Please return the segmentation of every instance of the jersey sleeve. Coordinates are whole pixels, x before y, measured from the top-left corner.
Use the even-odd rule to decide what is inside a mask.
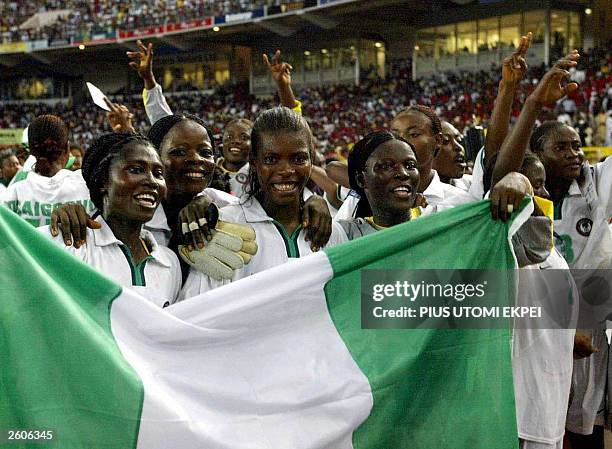
[[[180,265],[179,261],[176,255],[170,250],[168,250],[167,253],[172,262],[172,268],[171,266],[172,274],[172,298],[170,298],[171,305],[178,301],[181,289],[182,283],[182,277]]]
[[[483,146],[478,153],[475,160],[473,169],[472,180],[468,193],[475,199],[479,200],[483,199],[485,193],[484,188],[484,159],[485,155]]]
[[[163,94],[162,87],[158,83],[152,90],[143,89],[143,101],[148,119],[152,125],[165,116],[172,115],[173,113],[166,100]]]
[[[593,175],[595,182],[597,194],[600,202],[604,209],[606,218],[612,218],[612,157],[608,157],[604,162],[597,163],[594,167],[594,171]]]

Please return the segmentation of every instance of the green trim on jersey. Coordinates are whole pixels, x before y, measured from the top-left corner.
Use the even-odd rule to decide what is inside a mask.
[[[558,202],[559,203],[554,204],[554,220],[558,220],[562,219],[562,208],[565,197]]]
[[[297,240],[302,229],[302,224],[298,225],[290,237],[284,226],[280,223],[275,220],[271,220],[276,227],[284,241],[286,249],[287,254],[289,258],[299,258],[300,256]]]
[[[127,246],[123,245],[118,245],[124,254],[130,267],[132,279],[132,286],[146,286],[146,281],[144,271],[146,264],[148,260],[154,259],[153,256],[149,255],[145,258],[138,264],[135,264],[132,254],[130,250]]]
[[[14,177],[11,182],[12,184],[25,180],[30,172],[28,171],[19,171]]]

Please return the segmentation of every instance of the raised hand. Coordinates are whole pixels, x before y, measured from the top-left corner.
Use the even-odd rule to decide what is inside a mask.
[[[565,80],[569,79],[570,74],[569,69],[576,66],[580,56],[577,50],[573,50],[570,54],[561,59],[544,75],[534,91],[529,98],[538,103],[544,105],[554,103],[566,95],[578,89],[578,84],[574,82],[566,83],[565,85]]]
[[[263,61],[267,66],[270,73],[275,82],[280,85],[291,85],[291,71],[294,69],[291,65],[281,60],[281,51],[278,49],[270,61],[267,54],[263,54]]]
[[[138,51],[132,52],[131,51],[125,52],[130,60],[129,66],[134,69],[145,82],[145,85],[148,90],[152,89],[155,85],[155,80],[152,69],[153,55],[153,46],[151,42],[146,46],[139,40],[137,40]]]
[[[502,63],[502,80],[507,83],[512,84],[518,84],[524,77],[527,70],[527,65],[525,59],[526,54],[531,44],[532,38],[532,34],[530,31],[526,36],[522,36],[517,50],[511,55],[505,58]]]
[[[129,132],[134,133],[135,131],[132,122],[134,115],[130,112],[126,106],[114,103],[109,100],[105,97],[104,99],[111,111],[107,112],[106,116],[114,132]]]

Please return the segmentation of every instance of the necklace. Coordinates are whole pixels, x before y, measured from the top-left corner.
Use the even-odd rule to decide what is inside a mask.
[[[149,256],[151,255],[149,250],[145,242],[142,238],[139,238],[140,241],[148,257]]]
[[[373,227],[378,230],[380,230],[388,228],[388,226],[386,226],[378,225],[374,220],[373,216],[369,216],[371,217],[366,217],[366,221]],[[416,207],[410,210],[411,215],[411,219],[415,219],[421,215],[421,211],[420,208]]]

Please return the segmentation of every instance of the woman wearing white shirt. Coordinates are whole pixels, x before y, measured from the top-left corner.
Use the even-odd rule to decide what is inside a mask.
[[[131,288],[160,307],[166,307],[176,301],[181,285],[181,272],[177,257],[170,249],[158,245],[151,233],[141,228],[150,220],[166,194],[166,186],[163,166],[156,150],[144,136],[136,134],[113,133],[104,135],[94,141],[83,160],[83,176],[90,191],[92,201],[98,209],[97,221],[101,228],[95,230],[87,229],[87,245],[65,247],[62,235],[54,237],[56,242],[74,255],[125,287]]]
[[[317,246],[306,241],[303,191],[309,178],[312,167],[312,137],[309,127],[303,117],[287,108],[280,107],[265,111],[258,117],[253,126],[251,151],[249,157],[250,168],[248,182],[245,187],[246,197],[238,204],[226,206],[219,211],[222,220],[252,225],[255,230],[258,248],[258,252],[247,266],[236,271],[231,281],[216,281],[192,268],[180,296],[187,298],[278,265],[291,259],[304,256],[318,250]],[[346,241],[346,237],[338,224],[334,223],[328,245],[334,245]]]
[[[93,210],[93,205],[89,198],[89,192],[82,177],[80,170],[72,171],[65,169],[69,164],[70,157],[69,132],[67,126],[61,118],[53,115],[43,115],[35,118],[28,128],[28,137],[31,154],[36,160],[32,171],[23,173],[19,180],[15,179],[0,196],[0,202],[34,226],[41,226],[49,224],[52,210],[65,203],[77,203],[82,205],[87,212]]]

